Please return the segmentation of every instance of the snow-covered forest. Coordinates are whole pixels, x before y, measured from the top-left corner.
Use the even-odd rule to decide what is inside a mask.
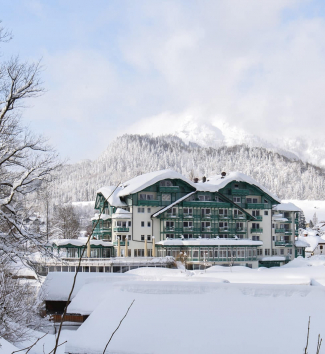
[[[54,203],[94,200],[97,189],[105,185],[113,185],[143,173],[168,168],[174,169],[186,176],[194,176],[199,177],[219,174],[223,171],[228,172],[238,170],[251,176],[264,185],[281,198],[286,199],[312,199],[317,200],[325,198],[325,170],[311,164],[288,158],[275,152],[262,148],[241,145],[232,147],[210,148],[205,148],[195,144],[187,144],[177,137],[173,136],[154,137],[147,135],[124,135],[115,139],[99,157],[93,161],[88,160],[64,166],[57,175],[57,179],[52,183],[51,190],[52,197]]]

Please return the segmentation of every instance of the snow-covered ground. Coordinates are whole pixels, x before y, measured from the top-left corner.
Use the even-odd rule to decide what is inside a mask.
[[[325,338],[325,325],[323,319],[325,308],[325,256],[315,256],[308,259],[298,258],[282,267],[269,269],[264,268],[254,269],[243,267],[225,267],[215,266],[203,271],[186,271],[182,269],[152,268],[140,268],[121,274],[81,279],[78,289],[68,309],[70,313],[89,314],[89,318],[75,331],[64,331],[60,342],[67,340],[67,344],[60,347],[60,354],[66,352],[83,354],[102,353],[107,341],[133,300],[135,301],[123,323],[108,347],[107,353],[157,353],[197,353],[201,351],[208,353],[266,353],[302,353],[305,345],[308,319],[311,315],[310,347],[308,352],[315,353],[318,332]],[[52,349],[55,335],[49,334],[28,353],[33,354],[43,354],[43,343],[47,354]],[[59,297],[61,290],[65,295],[67,281],[65,273],[59,273],[53,278],[55,291]],[[28,343],[17,343],[17,347],[22,348]],[[59,282],[60,274],[64,279]]]
[[[315,211],[319,222],[320,221],[325,220],[325,201],[321,200],[284,200],[281,202],[286,203],[291,202],[297,206],[301,209],[302,209],[305,215],[306,221],[307,223],[314,218],[313,217]]]

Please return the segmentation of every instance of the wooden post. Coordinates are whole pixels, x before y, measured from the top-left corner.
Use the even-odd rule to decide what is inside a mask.
[[[153,235],[152,240],[152,257],[153,257],[157,256],[155,254],[155,238]]]
[[[148,252],[147,251],[147,238],[145,235],[145,244],[144,253],[144,257],[147,257]]]
[[[125,257],[128,257],[128,240],[126,236],[125,243]]]
[[[120,257],[121,255],[120,240],[119,236],[118,238],[118,246],[117,253],[117,257]]]
[[[89,240],[87,243],[87,257],[90,258],[91,256],[91,252],[90,239]]]

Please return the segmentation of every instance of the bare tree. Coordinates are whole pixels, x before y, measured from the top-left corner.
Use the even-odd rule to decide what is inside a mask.
[[[40,63],[29,64],[21,61],[17,58],[12,58],[7,61],[0,63],[0,264],[7,267],[13,262],[20,262],[31,267],[30,254],[36,251],[46,253],[43,235],[32,230],[23,224],[30,211],[26,207],[26,201],[39,189],[41,185],[51,180],[51,174],[59,165],[57,161],[57,154],[50,148],[42,137],[36,136],[21,124],[21,115],[26,99],[39,96],[43,91],[40,79]],[[30,307],[26,306],[26,311],[19,313],[19,302],[15,311],[13,302],[6,302],[15,297],[24,304],[25,299],[24,287],[18,285],[4,268],[0,268],[1,290],[0,298],[2,302],[0,306],[0,337],[5,333],[11,333],[11,326],[16,326],[16,336],[22,337],[27,320],[27,312]],[[0,28],[0,41],[8,41],[11,36],[4,28]],[[8,288],[10,291],[5,299],[2,294],[7,294]]]
[[[52,222],[53,225],[52,229],[54,237],[58,238],[71,239],[79,237],[79,231],[80,227],[79,218],[72,205],[64,205],[62,206],[56,206],[54,210],[54,214]]]

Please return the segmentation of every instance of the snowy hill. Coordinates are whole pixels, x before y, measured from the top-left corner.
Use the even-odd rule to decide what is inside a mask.
[[[210,147],[219,148],[224,146],[229,147],[240,145],[246,145],[250,147],[261,147],[276,152],[290,158],[297,159],[320,166],[325,167],[325,146],[317,140],[308,139],[303,136],[297,137],[290,137],[285,134],[280,138],[266,139],[248,132],[242,128],[232,125],[221,119],[204,119],[190,115],[185,115],[180,117],[165,113],[149,120],[145,120],[131,127],[127,132],[134,134],[149,134],[154,136],[169,135],[179,136],[186,143],[192,142],[204,147]]]
[[[94,161],[87,160],[76,164],[67,165],[61,170],[53,184],[52,194],[55,203],[85,200],[94,200],[96,192],[99,188],[105,185],[112,185],[129,179],[143,173],[170,168],[188,177],[198,177],[215,175],[225,171],[240,171],[251,176],[283,199],[311,199],[318,200],[325,199],[325,170],[297,159],[293,159],[263,148],[238,145],[230,147],[208,148],[200,146],[195,143],[188,144],[176,136],[169,136],[157,137],[138,135],[124,135],[115,139],[101,155]]]

